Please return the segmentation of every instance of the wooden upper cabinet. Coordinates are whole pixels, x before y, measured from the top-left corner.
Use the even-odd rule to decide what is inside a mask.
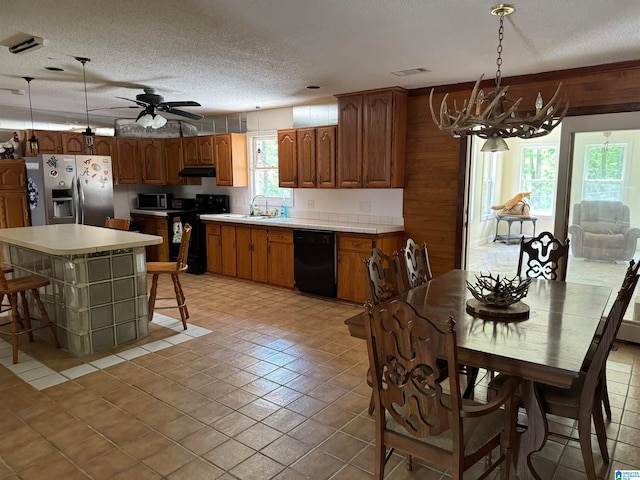
[[[278,130],[278,146],[279,178],[279,187],[297,187],[297,164],[297,130],[293,129],[287,130]]]
[[[117,183],[122,184],[137,184],[141,183],[141,178],[139,162],[139,157],[138,140],[135,138],[116,138],[117,166]]]
[[[38,139],[38,154],[53,154],[62,153],[62,146],[60,132],[56,131],[34,130],[33,133]],[[31,132],[27,132],[27,140],[29,137]]]
[[[316,185],[316,128],[305,128],[303,129],[298,129],[296,138],[297,142],[298,184],[299,187],[309,187],[314,188]]]
[[[166,184],[171,185],[180,185],[184,184],[183,178],[178,175],[183,166],[183,146],[181,138],[162,139],[162,146],[166,169]]]
[[[198,136],[197,139],[198,145],[199,165],[209,165],[214,166],[215,162],[213,150],[213,136]]]
[[[141,168],[141,175],[142,183],[160,185],[166,184],[166,169],[162,141],[158,139],[138,139],[138,145],[140,154]]]
[[[335,188],[336,184],[335,174],[336,168],[336,126],[328,126],[326,127],[316,127],[316,173],[317,177],[316,184],[317,188]]]
[[[82,133],[72,132],[61,132],[60,135],[61,136],[62,152],[66,154],[72,154],[79,155],[88,154],[89,152],[85,149],[84,140]]]
[[[337,181],[339,187],[391,188],[400,188],[404,186],[404,169],[406,146],[407,91],[394,86],[394,88],[338,96],[339,121],[338,128]]]
[[[354,96],[338,97],[338,142],[337,178],[337,187],[362,187],[362,119],[363,95],[352,95]]]
[[[106,136],[96,136],[94,145],[93,150],[94,155],[104,156],[108,156],[115,157],[114,137]]]
[[[183,158],[183,162],[184,166],[198,166],[199,158],[197,137],[183,137],[182,140]]]
[[[26,192],[26,169],[24,160],[2,160],[0,163],[0,190],[6,190]]]
[[[220,134],[214,136],[214,154],[216,166],[216,186],[248,186],[247,157],[247,147],[246,134]]]

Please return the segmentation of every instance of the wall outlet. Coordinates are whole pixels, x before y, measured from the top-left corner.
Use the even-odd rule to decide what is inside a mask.
[[[307,200],[307,208],[310,209],[315,209],[315,200]]]
[[[371,201],[362,201],[364,202],[359,202],[359,212],[368,213],[372,212],[371,211]]]

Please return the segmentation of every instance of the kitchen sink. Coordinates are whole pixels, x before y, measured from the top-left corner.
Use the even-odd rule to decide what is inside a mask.
[[[241,219],[246,219],[259,220],[271,218],[275,218],[276,217],[260,216],[252,216],[248,214],[220,214],[222,215],[217,215],[222,218]]]

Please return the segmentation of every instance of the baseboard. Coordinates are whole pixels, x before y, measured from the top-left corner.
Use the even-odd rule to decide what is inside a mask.
[[[624,320],[618,332],[617,339],[635,343],[640,344],[640,321],[630,320]]]

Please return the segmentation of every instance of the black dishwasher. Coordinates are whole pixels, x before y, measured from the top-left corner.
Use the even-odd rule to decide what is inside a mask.
[[[294,274],[295,286],[301,291],[318,295],[336,298],[336,271],[335,237],[334,233],[330,231],[306,230],[294,230]]]

